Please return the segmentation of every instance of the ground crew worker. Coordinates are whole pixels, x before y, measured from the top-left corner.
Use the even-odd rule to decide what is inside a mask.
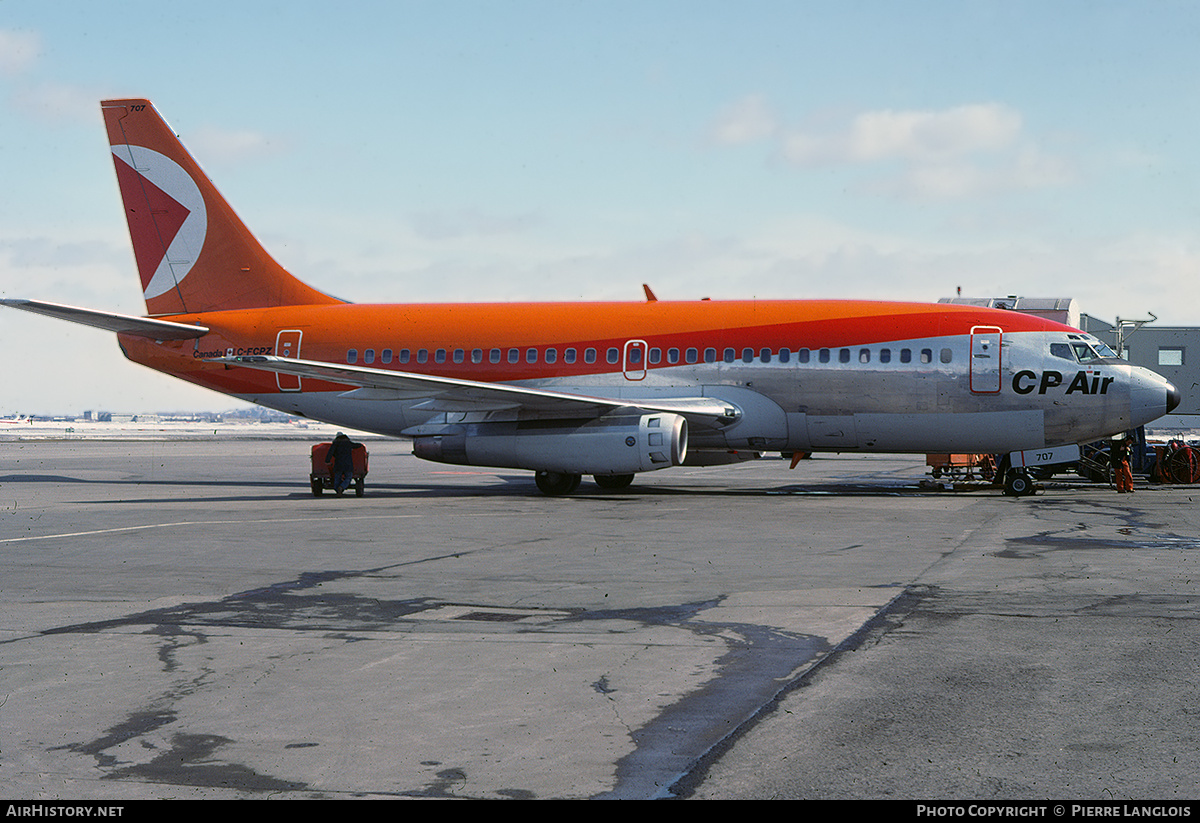
[[[1132,437],[1126,436],[1112,442],[1111,457],[1117,493],[1133,493],[1133,484],[1130,463],[1131,452],[1133,443]]]
[[[333,472],[333,487],[339,497],[348,488],[353,480],[353,450],[363,446],[352,441],[343,432],[338,432],[331,444],[326,457],[326,464],[332,464]]]

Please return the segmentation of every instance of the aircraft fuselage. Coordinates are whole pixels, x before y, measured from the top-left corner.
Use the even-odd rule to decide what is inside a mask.
[[[389,435],[412,434],[414,427],[537,419],[538,411],[487,408],[443,413],[426,395],[409,399],[315,379],[236,368],[210,361],[218,357],[257,355],[288,357],[638,401],[684,396],[720,398],[739,410],[736,420],[726,425],[690,429],[691,450],[931,452],[957,450],[1003,452],[1090,441],[1146,423],[1169,410],[1171,386],[1158,375],[1106,354],[1101,343],[1077,330],[1015,312],[957,306],[846,301],[700,301],[639,303],[354,305],[252,309],[173,316],[171,321],[206,325],[211,332],[195,340],[157,342],[122,335],[122,347],[131,360],[271,408]]]

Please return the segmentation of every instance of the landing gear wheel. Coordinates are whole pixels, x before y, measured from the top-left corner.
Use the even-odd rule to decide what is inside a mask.
[[[360,477],[355,480],[355,494],[357,497],[361,497],[364,495],[364,491],[365,483],[364,478]]]
[[[319,479],[311,479],[311,488],[313,496],[321,496],[323,492],[323,482]]]
[[[535,481],[539,490],[548,496],[555,496],[569,494],[577,489],[581,481],[581,475],[546,471],[537,471],[535,475]]]
[[[622,475],[594,475],[593,478],[597,485],[606,490],[618,490],[626,488],[631,484],[634,478],[634,474],[626,474]]]
[[[1033,482],[1029,476],[1024,472],[1010,470],[1007,474],[1005,480],[1004,493],[1009,496],[1025,496],[1033,494],[1034,490]]]

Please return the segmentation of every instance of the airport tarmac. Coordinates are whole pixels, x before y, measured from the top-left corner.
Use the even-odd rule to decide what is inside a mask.
[[[365,497],[311,495],[304,440],[78,439],[0,441],[0,795],[26,799],[250,798],[707,798],[1167,799],[1200,797],[1198,664],[1196,487],[1139,485],[1133,496],[1065,478],[1031,498],[1013,499],[978,486],[926,489],[921,457],[819,455],[792,470],[780,459],[712,469],[676,469],[642,476],[629,493],[605,493],[586,481],[572,497],[544,498],[526,472],[448,467],[417,461],[404,443],[373,438]]]

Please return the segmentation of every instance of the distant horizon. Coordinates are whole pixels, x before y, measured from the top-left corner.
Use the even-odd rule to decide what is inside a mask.
[[[196,415],[232,415],[259,410],[268,415],[297,420],[311,420],[300,415],[289,414],[253,404],[247,404],[247,406],[227,409],[182,409],[160,410],[141,410],[135,411],[104,408],[84,409],[78,412],[59,411],[50,413],[0,412],[0,420],[7,421],[22,418],[57,418],[70,417],[74,419],[83,419],[83,415],[90,412],[94,415],[101,414],[109,414],[122,416],[133,415],[181,416]],[[101,422],[93,418],[92,422]]]

